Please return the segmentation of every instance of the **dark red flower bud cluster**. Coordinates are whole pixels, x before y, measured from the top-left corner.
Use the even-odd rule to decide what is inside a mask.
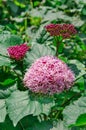
[[[11,58],[17,60],[17,61],[23,59],[26,53],[30,48],[31,47],[27,46],[28,45],[24,43],[24,44],[12,46],[7,49],[8,53],[10,57]]]
[[[74,26],[75,25],[69,24],[50,24],[46,26],[45,27],[47,31],[48,32],[49,32],[51,36],[62,36],[63,38],[64,39],[72,37],[71,36],[76,34],[77,32]]]

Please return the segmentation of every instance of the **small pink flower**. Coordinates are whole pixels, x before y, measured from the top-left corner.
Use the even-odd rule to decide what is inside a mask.
[[[8,48],[7,49],[8,53],[10,57],[11,58],[17,60],[17,61],[23,59],[26,53],[29,49],[31,47],[27,46],[28,45],[24,43],[24,44],[19,45],[11,46]]]
[[[68,89],[72,86],[75,79],[74,73],[70,70],[64,62],[57,58],[52,56],[44,56],[46,57],[42,57],[36,60],[35,63],[34,62],[30,68],[29,68],[25,74],[23,81],[26,87],[30,89],[32,92],[48,94],[52,94],[56,93],[61,92]]]
[[[69,38],[73,35],[75,35],[77,32],[74,26],[75,25],[69,24],[50,24],[46,26],[45,27],[47,31],[48,32],[49,32],[51,36],[62,36],[64,39]]]

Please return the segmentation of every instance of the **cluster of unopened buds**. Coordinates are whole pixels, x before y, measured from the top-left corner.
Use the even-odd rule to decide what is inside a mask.
[[[49,32],[51,36],[62,36],[63,38],[64,39],[69,38],[77,33],[76,29],[75,29],[74,25],[70,24],[50,24],[46,26],[45,27],[47,31],[48,32]]]
[[[30,48],[26,43],[19,45],[11,46],[8,48],[7,49],[8,53],[10,57],[11,58],[17,61],[22,60],[24,57],[26,53]]]

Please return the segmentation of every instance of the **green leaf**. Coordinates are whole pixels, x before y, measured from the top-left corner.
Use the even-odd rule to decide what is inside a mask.
[[[2,33],[2,31],[6,28],[2,25],[0,25],[0,33]]]
[[[53,127],[52,126],[51,122],[47,121],[43,121],[41,122],[37,122],[33,124],[34,125],[26,129],[27,130],[51,130],[49,129]]]
[[[16,83],[8,87],[3,88],[5,87],[1,88],[3,89],[0,88],[0,99],[6,98],[5,99],[9,96],[10,96],[11,93],[17,90],[17,84]]]
[[[48,21],[50,22],[58,18],[58,19],[61,18],[63,18],[61,17],[65,15],[60,11],[57,12],[55,9],[51,9],[53,10],[48,10],[46,14],[45,16],[44,14],[43,22]],[[61,12],[61,13],[60,14],[60,12]]]
[[[75,83],[79,88],[79,90],[85,90],[85,82],[83,77],[82,77],[78,79]]]
[[[86,114],[83,114],[79,116],[77,120],[75,125],[77,126],[81,126],[86,125]]]
[[[22,42],[22,40],[19,36],[11,34],[7,32],[4,32],[0,34],[0,44],[1,44],[6,47],[12,46],[15,45],[23,43]]]
[[[55,55],[55,51],[48,46],[43,44],[43,45],[38,44],[34,44],[31,51],[27,52],[26,56],[27,54],[27,58],[25,59],[27,63],[28,63],[32,64],[35,60],[43,56],[50,55]]]
[[[82,12],[83,15],[86,15],[86,5],[83,6],[85,7],[83,7],[81,12]]]
[[[4,122],[6,115],[6,109],[5,100],[4,99],[0,99],[0,122]]]
[[[12,46],[20,44],[23,42],[21,38],[20,37],[16,35],[12,35],[8,32],[3,31],[0,35],[0,47],[1,49],[0,54],[6,55],[7,53],[7,48],[10,46]]]
[[[16,81],[13,79],[9,78],[5,80],[3,81],[5,82],[0,82],[0,85],[5,86],[7,86],[12,84]]]
[[[16,126],[16,125],[19,121],[19,120],[28,115],[32,115],[31,114],[34,116],[40,115],[42,113],[46,114],[47,115],[48,115],[51,109],[51,107],[55,104],[52,102],[50,102],[46,104],[47,103],[40,103],[39,101],[35,100],[31,100],[28,94],[28,91],[22,92],[24,91],[16,91],[12,93],[10,97],[9,96],[7,100],[6,101],[6,102],[8,109],[8,113],[10,118],[13,122],[14,126]]]
[[[83,21],[79,15],[75,16],[71,17],[73,18],[69,17],[68,21],[70,21],[73,25],[77,27],[81,27],[84,23],[84,19]]]
[[[86,66],[79,61],[77,60],[69,60],[69,67],[74,71],[76,78],[77,79],[84,75],[85,73],[86,75],[85,67]]]
[[[18,10],[18,6],[15,5],[14,2],[10,1],[6,1],[8,2],[8,7],[9,5],[11,12],[12,10],[12,13],[16,14]]]
[[[49,130],[71,130],[71,129],[66,127],[65,125],[64,127],[64,122],[60,120],[59,120],[56,125],[57,126],[55,126],[51,129]]]
[[[68,61],[67,57],[64,57],[60,55],[57,57],[66,63],[68,62]]]
[[[21,130],[22,129],[20,124],[18,124],[15,128],[13,125],[11,121],[8,117],[8,115],[5,120],[5,122],[1,123],[0,124],[0,130]]]
[[[26,116],[22,119],[20,121],[22,124],[23,128],[25,128],[25,130],[30,127],[33,127],[34,125],[34,123],[38,123],[39,121],[37,117],[38,116],[29,115],[27,116]],[[19,123],[18,122],[18,124],[19,124]]]
[[[0,66],[10,66],[10,59],[2,56],[0,56]]]
[[[63,114],[65,123],[67,124],[65,125],[72,126],[70,125],[75,125],[76,127],[76,123],[79,116],[86,113],[86,96],[84,97],[82,97],[78,99],[78,100],[73,103],[72,103],[64,109]]]
[[[46,13],[46,8],[42,6],[39,10],[39,8],[34,8],[29,12],[31,17],[36,17],[43,18],[45,11]]]
[[[72,127],[71,130],[86,130],[86,126],[84,127]]]
[[[26,6],[22,1],[20,2],[16,0],[14,2],[16,5],[22,7],[20,8],[25,8]]]

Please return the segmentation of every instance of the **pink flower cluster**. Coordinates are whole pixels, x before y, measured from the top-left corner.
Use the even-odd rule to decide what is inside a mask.
[[[51,36],[62,36],[64,39],[69,38],[73,35],[75,35],[77,32],[74,26],[75,25],[69,24],[50,24],[46,26],[45,27],[47,31],[48,32],[49,32]]]
[[[10,57],[11,58],[17,60],[17,61],[23,59],[26,53],[29,49],[31,47],[27,46],[28,45],[24,43],[24,44],[12,46],[7,49],[8,53]]]
[[[29,68],[25,74],[23,81],[25,86],[31,90],[32,92],[48,94],[52,94],[56,93],[61,92],[68,89],[72,86],[75,79],[74,73],[70,70],[64,62],[57,58],[52,56],[46,56],[42,57],[36,60],[35,63],[34,62],[30,68]]]

